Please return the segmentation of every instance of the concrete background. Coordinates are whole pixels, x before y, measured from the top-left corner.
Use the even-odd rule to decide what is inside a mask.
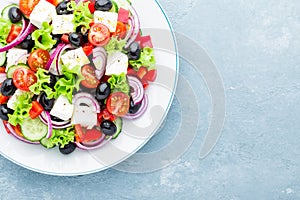
[[[200,111],[201,125],[192,145],[184,155],[172,165],[152,173],[134,174],[122,172],[112,169],[90,175],[75,177],[54,177],[33,172],[18,166],[0,156],[0,199],[136,199],[272,199],[300,199],[300,139],[299,135],[300,123],[300,106],[298,102],[300,98],[300,61],[299,57],[300,47],[300,1],[296,0],[216,0],[212,1],[204,0],[160,0],[176,32],[184,34],[194,40],[202,47],[206,49],[210,57],[216,65],[223,79],[226,96],[226,120],[220,141],[209,155],[204,160],[199,159],[199,148],[203,141],[203,137],[208,127],[211,113],[210,98],[203,80],[200,75],[195,74],[186,62],[182,61],[180,73],[189,79],[191,85],[196,88]],[[163,129],[139,152],[145,153],[157,150],[166,144],[173,138],[176,126],[180,120],[180,102],[175,98]]]

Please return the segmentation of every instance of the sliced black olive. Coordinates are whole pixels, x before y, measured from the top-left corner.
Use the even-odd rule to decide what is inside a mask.
[[[128,58],[132,60],[138,60],[140,57],[141,52],[141,48],[139,44],[136,42],[132,43],[129,47],[128,52]]]
[[[72,14],[72,11],[68,10],[68,5],[69,1],[65,0],[66,1],[63,1],[56,6],[56,11],[58,15],[61,15]]]
[[[110,1],[112,0],[97,0],[95,3],[95,10],[104,11],[109,11],[113,6],[112,2]]]
[[[137,113],[141,106],[141,103],[139,103],[135,104],[132,99],[131,97],[130,100],[130,104],[129,111],[127,111],[131,114],[133,114]]]
[[[50,115],[52,121],[60,122],[64,122],[65,121],[61,119],[52,115]]]
[[[56,35],[52,35],[52,39],[57,41],[56,42],[56,44],[52,47],[55,48],[56,48],[61,41],[61,39],[62,35],[60,34],[54,34]]]
[[[41,104],[45,111],[49,111],[53,108],[55,101],[55,99],[51,99],[47,98],[46,94],[44,93],[43,93],[40,95],[39,102]]]
[[[81,33],[74,32],[70,34],[68,38],[71,45],[76,48],[82,46],[83,42],[83,37]]]
[[[20,21],[22,18],[22,14],[19,8],[15,7],[11,7],[9,10],[8,15],[9,18],[12,23],[16,23]]]
[[[50,88],[54,88],[55,84],[56,84],[57,80],[55,75],[49,73],[50,79],[50,83],[46,83],[44,84],[50,87]]]
[[[115,124],[111,121],[107,120],[105,120],[101,122],[100,127],[102,132],[106,135],[111,136],[115,134],[117,130],[117,128]]]
[[[11,78],[6,79],[2,84],[1,87],[0,91],[1,89],[1,94],[5,96],[11,96],[15,93],[16,89],[17,89],[13,83],[13,79]]]
[[[70,143],[68,144],[63,147],[59,147],[59,151],[63,154],[69,154],[73,152],[76,148],[76,144],[74,143]]]
[[[6,106],[8,105],[6,104],[1,104],[0,107],[0,118],[5,121],[8,121],[9,117],[8,119],[8,114],[13,114],[14,111]]]
[[[107,82],[103,82],[99,84],[96,89],[96,99],[99,101],[106,99],[110,94],[111,93],[110,84]]]
[[[34,46],[35,44],[32,38],[32,36],[30,33],[19,45],[20,48],[28,50],[30,52]]]

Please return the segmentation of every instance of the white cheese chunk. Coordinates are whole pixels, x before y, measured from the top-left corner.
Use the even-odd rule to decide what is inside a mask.
[[[61,56],[61,60],[63,64],[67,66],[71,69],[77,65],[82,66],[90,63],[89,59],[84,52],[82,48],[82,47],[76,49],[67,51],[66,53]]]
[[[74,110],[74,111],[71,122],[73,124],[79,124],[83,127],[85,127],[89,129],[93,129],[92,128],[97,125],[97,114],[92,107],[86,106],[76,106]]]
[[[53,107],[50,112],[51,115],[66,121],[67,120],[69,120],[72,116],[74,108],[73,104],[70,104],[68,100],[65,96],[62,95],[61,94],[55,102]]]
[[[15,102],[17,102],[18,97],[27,92],[17,89],[19,90],[16,90],[14,94],[12,94],[14,95],[10,97],[7,103],[7,107],[13,110],[15,109]]]
[[[97,23],[101,23],[105,25],[109,28],[110,32],[115,32],[116,30],[117,23],[118,17],[118,13],[110,12],[99,11],[95,11],[94,14],[94,22]]]
[[[40,28],[42,27],[42,23],[45,22],[50,23],[52,20],[53,16],[57,15],[56,14],[56,10],[54,5],[50,3],[45,0],[40,0],[39,2],[34,8],[30,15],[30,22],[37,27]]]
[[[10,67],[16,64],[17,63],[26,63],[27,61],[27,57],[24,55],[28,54],[28,51],[24,49],[14,48],[13,48],[9,50],[6,56],[7,56],[7,60],[6,71],[7,72],[9,68]]]
[[[60,34],[69,33],[74,31],[74,25],[72,21],[74,17],[73,16],[72,14],[68,15],[57,15],[53,16],[52,25],[53,28],[52,33],[55,34]]]
[[[111,75],[113,74],[118,75],[122,73],[127,73],[128,61],[128,56],[121,52],[116,52],[108,55],[106,68],[105,75]]]

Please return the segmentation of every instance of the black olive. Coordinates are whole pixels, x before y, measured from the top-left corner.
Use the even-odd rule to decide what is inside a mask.
[[[63,154],[69,154],[73,152],[76,148],[76,144],[74,143],[70,143],[68,144],[63,147],[59,147],[59,151]]]
[[[61,119],[52,115],[50,115],[52,121],[60,122],[64,122],[65,121]]]
[[[104,11],[109,11],[113,6],[112,2],[110,1],[112,0],[98,0],[96,1],[94,6],[95,10]]]
[[[76,48],[82,46],[83,42],[83,37],[81,33],[78,33],[74,32],[70,34],[68,38],[71,45]]]
[[[1,104],[0,107],[0,118],[5,121],[8,121],[9,117],[8,119],[8,114],[13,114],[14,111],[6,106],[8,105],[6,104]]]
[[[11,96],[15,93],[16,89],[17,89],[13,83],[13,79],[11,78],[6,79],[2,84],[1,87],[0,91],[1,89],[1,94],[5,96]]]
[[[98,101],[104,100],[105,99],[109,96],[111,92],[110,85],[108,82],[103,82],[99,84],[96,89],[96,96],[95,96]]]
[[[62,35],[58,34],[54,34],[56,35],[52,35],[52,39],[56,41],[56,44],[52,47],[55,48],[57,47],[60,42],[61,44],[61,39]]]
[[[129,47],[128,54],[128,58],[132,60],[138,60],[140,57],[141,52],[141,48],[139,44],[136,42],[132,43]]]
[[[56,11],[58,15],[61,15],[72,14],[72,11],[70,10],[68,10],[68,5],[69,1],[65,1],[67,0],[63,1],[56,6]]]
[[[47,97],[45,93],[43,93],[40,95],[39,102],[41,104],[45,111],[50,111],[52,109],[55,102],[55,99],[54,98],[50,99]]]
[[[117,130],[117,128],[115,124],[111,121],[107,120],[105,120],[101,122],[100,127],[102,132],[106,135],[111,136],[115,134]]]
[[[127,111],[131,114],[133,114],[137,113],[137,112],[140,108],[141,107],[141,103],[138,103],[136,105],[132,99],[131,97],[130,99],[130,104],[129,111]]]
[[[20,48],[28,50],[30,52],[34,46],[35,44],[35,43],[32,38],[32,35],[30,34],[19,44]]]
[[[55,84],[56,84],[57,80],[55,75],[49,73],[48,75],[50,76],[50,83],[46,83],[44,84],[50,87],[50,88],[54,88]]]
[[[9,18],[12,23],[16,23],[20,21],[22,18],[22,14],[19,8],[15,7],[11,7],[9,10],[8,15]]]

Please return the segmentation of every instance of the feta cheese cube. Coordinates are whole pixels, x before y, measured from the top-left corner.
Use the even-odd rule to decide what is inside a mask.
[[[68,15],[57,15],[53,16],[52,25],[53,28],[52,33],[55,34],[60,34],[69,33],[74,31],[74,25],[72,21],[74,17],[73,16],[72,14]]]
[[[19,63],[26,63],[27,61],[27,57],[24,55],[28,54],[28,51],[24,49],[14,48],[10,49],[7,53],[7,59],[6,72],[8,71],[9,67],[13,66],[14,65],[18,62]]]
[[[118,15],[118,13],[110,12],[99,11],[95,11],[94,14],[94,22],[97,23],[101,23],[105,25],[109,28],[110,32],[115,32],[116,30]]]
[[[85,106],[80,106],[80,105],[75,107],[71,122],[73,124],[80,124],[80,125],[89,129],[91,129],[95,126],[97,125],[97,114],[94,110],[93,107]]]
[[[72,116],[74,108],[73,104],[70,104],[68,100],[65,96],[62,95],[61,94],[55,102],[53,107],[50,112],[51,115],[66,121],[67,120],[69,120]]]
[[[90,63],[89,59],[84,52],[82,48],[82,47],[76,49],[68,51],[64,54],[61,56],[61,60],[63,64],[68,66],[71,69],[77,65],[82,66]]]
[[[121,52],[116,52],[108,55],[106,68],[105,75],[111,75],[113,74],[118,75],[122,73],[127,73],[128,61],[128,56]]]
[[[17,102],[18,97],[25,93],[26,93],[26,92],[19,89],[17,90],[16,90],[14,94],[12,94],[14,95],[10,97],[7,103],[7,107],[13,110],[15,109],[15,102]]]
[[[37,27],[40,28],[42,27],[42,23],[45,22],[50,23],[52,20],[53,16],[57,15],[56,14],[56,10],[54,5],[50,3],[45,0],[40,0],[39,2],[34,8],[31,14],[30,15],[30,22]]]

